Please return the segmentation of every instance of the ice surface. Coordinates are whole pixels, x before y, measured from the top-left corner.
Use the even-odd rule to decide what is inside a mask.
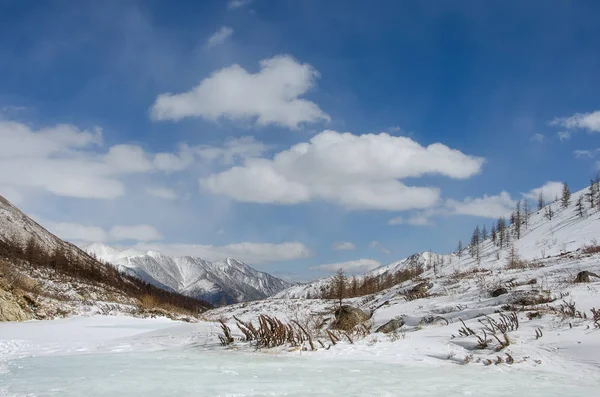
[[[214,330],[211,323],[187,324],[158,319],[141,319],[96,316],[50,321],[36,321],[24,323],[0,324],[0,381],[0,396],[129,396],[133,395],[154,396],[176,395],[205,396],[435,396],[493,396],[518,395],[537,396],[596,395],[598,383],[585,374],[569,375],[520,370],[515,366],[492,366],[434,365],[416,366],[347,357],[326,357],[307,352],[295,352],[293,356],[227,350],[206,339]]]
[[[571,379],[555,375],[514,371],[504,372],[494,368],[487,369],[463,367],[429,368],[409,367],[362,361],[351,362],[321,361],[303,357],[290,358],[223,351],[218,352],[195,349],[156,352],[42,357],[22,359],[11,362],[7,373],[0,375],[0,383],[4,385],[5,395],[68,396],[134,395],[153,396],[178,395],[209,396],[305,396],[309,395],[330,396],[494,396],[521,395],[526,392],[529,397],[541,396],[594,395],[594,386],[590,384],[578,385]]]

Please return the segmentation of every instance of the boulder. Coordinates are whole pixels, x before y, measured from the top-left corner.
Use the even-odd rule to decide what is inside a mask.
[[[347,305],[344,305],[335,310],[334,314],[335,316],[335,320],[332,325],[333,328],[343,330],[350,330],[359,324],[369,319],[370,315],[366,313],[362,310],[358,308]]]
[[[400,318],[396,318],[389,321],[383,325],[378,328],[375,332],[379,333],[379,332],[387,334],[388,333],[393,332],[402,327],[405,323],[404,319]]]
[[[580,271],[577,275],[575,281],[577,283],[582,283],[586,282],[586,283],[591,281],[590,277],[593,277],[600,278],[597,274],[587,271]]]
[[[421,294],[426,293],[429,289],[433,288],[433,283],[425,282],[421,282],[423,283],[420,283],[414,287],[408,292],[411,294]]]
[[[508,292],[507,288],[503,287],[499,287],[491,291],[490,294],[491,297],[497,297],[504,294],[508,293]]]
[[[0,288],[0,321],[23,321],[31,319],[32,317],[31,313],[24,311],[22,307],[18,303],[13,294]]]

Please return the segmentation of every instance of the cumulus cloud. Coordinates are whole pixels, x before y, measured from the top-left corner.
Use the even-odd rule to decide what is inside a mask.
[[[112,146],[104,154],[99,151],[102,141],[102,130],[98,128],[91,131],[81,130],[72,125],[59,125],[35,130],[25,124],[14,122],[0,122],[0,185],[16,189],[24,187],[40,189],[57,195],[80,198],[91,198],[110,199],[123,195],[125,188],[119,177],[127,174],[159,171],[165,168],[160,161],[161,156],[168,156],[173,154],[161,153],[154,155],[147,153],[139,146],[123,144]]]
[[[158,187],[149,187],[145,189],[146,193],[152,196],[168,200],[174,200],[178,198],[177,193],[173,190],[168,188]]]
[[[334,242],[332,245],[332,249],[335,250],[353,250],[355,249],[355,245],[353,243],[349,242]]]
[[[118,240],[153,241],[162,239],[162,235],[153,227],[149,225],[136,225],[134,226],[115,226],[111,228],[109,234],[112,240]]]
[[[108,231],[101,227],[71,222],[58,222],[52,221],[35,216],[32,217],[54,234],[63,239],[71,241],[86,242],[106,242],[110,241],[115,242],[128,240],[141,241],[141,242],[158,240],[162,238],[161,234],[153,227],[149,225],[117,225],[113,227]]]
[[[192,244],[175,244],[139,243],[133,247],[141,251],[155,250],[169,255],[178,256],[193,256],[202,258],[209,261],[221,260],[227,257],[232,257],[236,259],[247,263],[256,264],[286,261],[308,257],[312,254],[309,248],[303,244],[298,242],[286,242],[278,244],[270,243],[260,243],[243,242],[221,246]]]
[[[328,201],[355,210],[371,209],[396,211],[434,206],[439,197],[439,189],[435,187],[423,187],[407,186],[399,180],[406,178],[428,175],[441,175],[457,179],[466,179],[480,172],[484,159],[470,156],[439,143],[423,147],[408,137],[391,137],[388,133],[357,135],[327,130],[315,136],[308,142],[296,144],[289,149],[278,153],[272,159],[260,158],[247,159],[243,164],[201,180],[201,185],[212,193],[228,196],[238,201],[261,203],[294,204],[318,200]]]
[[[600,148],[596,148],[598,149],[586,150],[575,150],[573,153],[576,158],[581,159],[591,159],[595,157],[599,152],[600,154]]]
[[[223,26],[220,28],[208,38],[206,44],[207,48],[211,48],[218,45],[222,44],[229,38],[233,35],[234,31],[231,27]]]
[[[498,195],[493,195],[491,196],[485,195],[479,198],[472,198],[468,197],[461,201],[450,199],[447,200],[445,204],[446,209],[452,214],[461,215],[467,215],[491,218],[497,218],[501,216],[506,217],[510,215],[516,203],[511,197],[509,193],[503,191]]]
[[[552,181],[548,181],[543,186],[533,189],[527,193],[521,194],[526,198],[533,200],[537,200],[540,192],[541,192],[545,201],[548,202],[552,201],[558,196],[559,198],[562,193],[563,186],[563,182]]]
[[[571,132],[567,131],[561,131],[557,132],[557,134],[558,137],[561,142],[564,141],[569,140],[571,137]]]
[[[588,113],[578,113],[570,117],[560,118],[556,118],[550,122],[553,125],[557,125],[562,126],[569,129],[583,129],[589,132],[600,132],[600,110],[592,112]]]
[[[388,225],[397,225],[406,224],[416,226],[433,226],[434,224],[429,218],[429,216],[425,214],[416,214],[406,219],[401,216],[393,218],[388,221]]]
[[[252,136],[244,136],[246,137],[232,138],[226,140],[222,146],[199,145],[194,148],[195,153],[202,159],[206,161],[218,161],[226,165],[230,165],[236,162],[250,158],[259,157],[265,153],[269,148],[269,146],[263,143],[258,141]]]
[[[313,102],[300,98],[313,87],[319,74],[312,66],[298,62],[290,56],[284,55],[260,61],[261,70],[256,73],[250,73],[237,64],[219,70],[203,80],[195,87],[189,91],[177,94],[169,93],[160,94],[151,108],[151,117],[156,120],[180,120],[187,117],[201,117],[215,122],[221,119],[242,120],[255,120],[258,125],[277,125],[295,129],[302,123],[311,123],[330,120],[329,116],[325,113]]]
[[[317,270],[330,272],[334,272],[341,269],[349,273],[360,273],[372,270],[382,265],[378,261],[371,259],[359,259],[350,261],[327,264],[311,267],[311,270]]]
[[[392,252],[383,245],[383,244],[378,241],[374,240],[369,243],[369,248],[378,250],[388,255],[392,254],[390,253]]]

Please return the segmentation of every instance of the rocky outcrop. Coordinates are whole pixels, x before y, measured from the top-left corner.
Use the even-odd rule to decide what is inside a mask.
[[[593,277],[600,278],[600,276],[594,273],[587,271],[580,271],[577,275],[575,281],[577,283],[586,283],[591,281],[591,277]]]
[[[23,321],[28,320],[33,318],[32,313],[23,309],[16,298],[13,294],[1,288],[0,289],[0,321]]]
[[[347,305],[343,305],[334,311],[335,319],[332,325],[333,328],[343,330],[350,330],[359,324],[369,319],[370,315],[358,308]]]
[[[375,332],[377,333],[381,332],[382,333],[389,333],[393,332],[402,327],[405,323],[405,321],[401,318],[397,318],[389,321],[383,325],[378,328]]]

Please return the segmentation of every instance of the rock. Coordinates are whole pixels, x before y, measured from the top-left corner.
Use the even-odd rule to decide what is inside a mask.
[[[508,293],[508,292],[507,288],[503,287],[500,287],[495,289],[490,292],[491,297],[497,297],[504,294]]]
[[[575,281],[576,283],[580,283],[589,282],[591,281],[590,277],[593,277],[600,278],[597,274],[587,271],[582,271],[577,274]]]
[[[421,294],[425,293],[430,289],[433,287],[433,283],[426,282],[422,282],[411,289],[409,293],[412,294]]]
[[[379,333],[379,332],[387,334],[388,333],[393,332],[402,327],[405,323],[404,319],[400,318],[396,318],[389,321],[385,324],[379,327],[375,332]]]
[[[18,303],[13,294],[0,288],[0,321],[24,321],[32,318],[32,314],[24,310]]]
[[[350,330],[359,324],[369,319],[370,315],[366,313],[362,310],[358,308],[347,305],[343,305],[334,311],[335,319],[332,325],[333,328],[343,330]]]

